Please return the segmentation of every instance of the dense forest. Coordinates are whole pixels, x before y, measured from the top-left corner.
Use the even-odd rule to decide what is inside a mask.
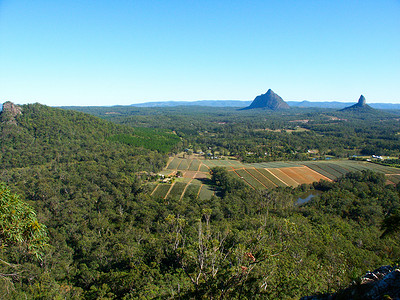
[[[235,108],[229,108],[189,107],[181,106],[169,108],[142,108],[127,106],[117,106],[115,107],[74,107],[73,109],[89,113],[114,122],[135,127],[166,128],[174,131],[183,139],[186,147],[198,152],[209,152],[225,155],[234,156],[245,162],[252,162],[286,160],[304,160],[314,158],[339,157],[346,158],[355,155],[381,155],[398,157],[400,150],[400,122],[397,114],[385,111],[373,110],[369,112],[337,111],[332,109],[302,108],[293,108],[288,111],[281,112],[266,110],[239,111]]]
[[[156,173],[165,166],[168,155],[187,149],[225,153],[246,161],[312,159],[307,150],[318,148],[320,155],[348,156],[371,152],[399,157],[399,120],[388,114],[357,117],[345,113],[304,110],[281,114],[269,112],[245,112],[179,108],[168,109],[84,108],[106,120],[79,112],[34,104],[21,106],[21,114],[1,114],[0,193],[0,297],[14,299],[290,299],[308,295],[334,292],[354,281],[362,274],[381,265],[397,263],[400,253],[396,222],[400,208],[400,186],[387,185],[384,175],[368,171],[351,173],[336,181],[267,190],[253,190],[221,167],[212,168],[209,182],[218,192],[209,199],[200,200],[193,194],[180,199],[151,197],[141,172]],[[306,193],[313,196],[309,202],[299,205],[297,200]]]

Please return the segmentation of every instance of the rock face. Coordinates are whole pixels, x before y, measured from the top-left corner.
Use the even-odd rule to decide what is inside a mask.
[[[373,108],[366,104],[366,100],[364,96],[362,95],[361,95],[357,103],[351,106],[347,107],[341,110],[344,111],[369,111],[373,110]]]
[[[364,96],[362,94],[359,99],[357,104],[355,105],[363,106],[367,105],[366,102],[366,100]]]
[[[274,93],[270,88],[267,92],[267,93],[257,96],[253,101],[249,107],[243,108],[244,110],[248,109],[252,109],[261,108],[273,110],[283,110],[288,109],[290,108],[288,104],[278,95]]]
[[[0,120],[3,122],[11,124],[17,124],[16,119],[17,116],[21,114],[22,114],[22,108],[9,101],[8,101],[3,104],[2,111],[0,115]]]

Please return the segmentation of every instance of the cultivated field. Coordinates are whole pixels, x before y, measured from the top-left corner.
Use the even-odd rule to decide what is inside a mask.
[[[180,199],[185,196],[207,199],[216,193],[213,188],[207,184],[210,177],[209,170],[217,166],[224,167],[232,174],[236,176],[255,189],[269,189],[277,187],[294,186],[325,180],[334,180],[350,172],[366,170],[370,170],[386,174],[388,184],[396,184],[400,182],[400,168],[388,167],[364,161],[342,160],[318,161],[288,162],[271,162],[247,164],[234,160],[207,160],[195,158],[186,158],[174,157],[169,159],[166,169],[160,173],[166,176],[173,175],[180,171],[183,177],[174,179],[175,181],[171,183],[164,183],[152,184],[152,195],[156,197],[167,199],[168,198]]]

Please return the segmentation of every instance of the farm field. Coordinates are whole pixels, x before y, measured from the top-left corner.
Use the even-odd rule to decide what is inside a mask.
[[[173,198],[177,198],[180,199],[184,190],[185,190],[187,183],[183,182],[177,182],[173,184],[172,188],[169,193],[168,196]]]
[[[264,176],[259,170],[263,170],[261,169],[246,169],[250,174],[260,182],[262,183],[264,187],[269,188],[273,188],[277,186],[269,179]]]
[[[214,190],[210,187],[206,185],[202,185],[198,196],[199,199],[203,200],[211,198],[214,194]]]
[[[158,183],[152,183],[151,189],[153,196],[163,198],[171,197],[180,199],[184,196],[198,197],[200,199],[206,199],[214,195],[214,190],[206,184],[206,180],[210,178],[209,170],[215,166],[223,167],[242,180],[254,189],[267,189],[290,186],[294,187],[304,183],[308,184],[322,180],[335,180],[349,172],[369,170],[385,174],[389,184],[396,184],[400,182],[400,169],[376,164],[364,161],[346,160],[312,161],[288,162],[268,162],[249,164],[234,160],[217,160],[192,158],[171,157],[165,170],[159,173],[166,176],[175,174],[178,170],[182,172],[182,177],[176,182],[172,184]]]
[[[171,184],[158,184],[154,191],[153,191],[152,195],[157,198],[165,198],[165,197],[169,191],[171,187]]]

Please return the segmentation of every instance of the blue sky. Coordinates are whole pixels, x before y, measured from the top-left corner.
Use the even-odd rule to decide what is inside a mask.
[[[356,102],[362,93],[369,102],[385,102],[400,103],[400,1],[337,0],[293,1],[224,0],[218,1],[130,1],[20,0],[0,0],[0,102],[11,101],[19,104],[37,102],[49,105],[126,105],[141,102],[171,100],[250,100],[271,88],[285,100],[334,101]]]

